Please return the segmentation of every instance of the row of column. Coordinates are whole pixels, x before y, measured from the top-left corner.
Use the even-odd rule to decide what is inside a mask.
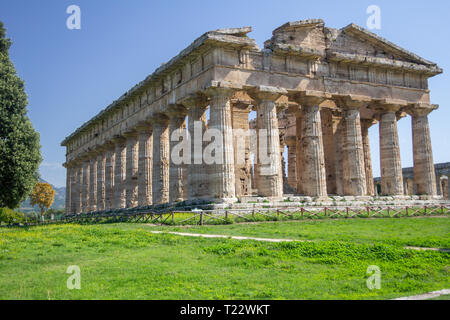
[[[318,93],[313,95],[304,95],[296,96],[296,101],[301,107],[294,112],[296,119],[296,140],[287,140],[289,158],[288,179],[289,185],[296,188],[297,193],[311,196],[322,197],[331,194],[359,196],[375,194],[369,144],[368,129],[377,121],[365,119],[360,119],[360,109],[369,105],[377,111],[379,120],[381,180],[382,195],[404,195],[398,134],[397,129],[397,113],[401,108],[411,115],[413,135],[414,179],[417,185],[418,194],[436,196],[435,176],[427,114],[436,108],[427,104],[417,104],[407,107],[403,102],[387,101],[371,101],[368,97],[358,96],[341,96],[333,97],[340,111],[336,114],[328,108],[328,112],[319,112],[319,104],[328,97]],[[327,127],[321,123],[322,117],[326,117]]]

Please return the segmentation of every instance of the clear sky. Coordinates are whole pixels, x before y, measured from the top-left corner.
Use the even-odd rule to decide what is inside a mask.
[[[430,114],[430,124],[434,159],[436,163],[450,161],[450,77],[450,57],[449,26],[450,2],[446,0],[412,1],[360,0],[333,1],[271,0],[184,1],[116,0],[43,0],[39,1],[19,0],[1,0],[0,5],[0,20],[4,22],[8,36],[14,41],[9,53],[19,74],[25,81],[29,102],[29,116],[41,136],[43,160],[40,171],[43,178],[57,186],[65,186],[65,169],[61,166],[65,159],[65,149],[59,145],[63,139],[86,121],[187,46],[196,38],[210,30],[229,27],[253,26],[253,32],[249,34],[262,48],[264,41],[270,38],[272,30],[286,22],[312,18],[322,18],[328,27],[341,28],[352,22],[365,27],[368,16],[366,10],[369,5],[378,5],[381,10],[381,29],[371,31],[437,64],[445,70],[443,74],[430,79],[431,101],[440,105],[439,110]],[[412,166],[412,143],[410,118],[406,117],[398,122],[402,163],[403,167]],[[74,4],[81,8],[81,30],[70,30],[66,27],[67,7]],[[378,128],[377,124],[370,131],[374,175],[379,176]]]

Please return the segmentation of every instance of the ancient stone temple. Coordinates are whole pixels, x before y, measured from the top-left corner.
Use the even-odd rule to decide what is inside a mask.
[[[340,29],[327,28],[321,19],[285,23],[274,31],[261,50],[249,36],[250,27],[217,30],[206,33],[66,138],[61,145],[66,147],[67,188],[66,207],[68,213],[99,211],[117,208],[128,208],[201,199],[217,202],[230,203],[246,196],[261,196],[276,200],[283,197],[283,190],[316,198],[325,198],[330,195],[374,196],[374,189],[368,131],[369,127],[379,125],[381,168],[381,188],[386,195],[403,195],[404,191],[397,125],[398,119],[410,115],[412,123],[412,144],[414,159],[414,176],[418,194],[432,196],[437,194],[428,120],[427,115],[438,107],[431,104],[427,79],[443,72],[438,66],[354,24]],[[288,150],[288,159],[282,159],[285,146]]]

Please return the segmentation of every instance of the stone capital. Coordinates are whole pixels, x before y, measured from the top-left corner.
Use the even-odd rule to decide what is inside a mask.
[[[196,93],[197,94],[192,94],[185,97],[178,102],[178,103],[183,105],[186,109],[201,108],[206,109],[208,105],[208,99],[204,94]]]
[[[274,101],[274,102],[283,96],[288,94],[287,90],[283,88],[274,87],[270,86],[256,86],[258,87],[254,87],[247,90],[248,93],[252,98],[253,99],[259,103],[263,101]]]
[[[123,136],[128,139],[129,138],[136,138],[138,134],[136,130],[134,129],[127,131],[123,133]]]
[[[297,140],[296,136],[285,136],[285,138],[284,139],[287,146],[296,146]]]
[[[136,129],[139,134],[142,133],[151,133],[152,131],[152,127],[150,123],[145,121],[142,121],[137,124]]]
[[[372,100],[371,98],[367,96],[357,95],[347,94],[349,95],[333,95],[333,99],[336,103],[339,106],[344,109],[358,109],[366,107],[370,104]]]
[[[376,119],[361,119],[360,122],[361,120],[361,125],[364,127],[369,128],[378,122]]]
[[[124,136],[120,135],[116,135],[112,138],[112,143],[113,141],[114,145],[124,145],[126,142],[126,138]]]
[[[215,86],[211,86],[204,90],[204,94],[210,99],[213,99],[217,97],[220,98],[224,98],[229,99],[235,94],[238,89],[233,88],[231,87]]]
[[[180,104],[173,103],[168,105],[167,110],[165,113],[169,118],[180,118],[185,117],[187,113],[187,109],[184,105]]]
[[[160,125],[167,125],[169,122],[169,117],[163,113],[153,113],[151,117],[147,120],[152,123],[153,126]]]
[[[412,116],[426,116],[431,112],[438,109],[439,105],[433,104],[418,102],[420,103],[414,103],[410,104],[406,107],[403,110],[407,113]]]
[[[304,91],[294,91],[290,92],[290,95],[293,101],[297,102],[299,104],[303,107],[309,107],[318,106],[324,101],[331,98],[331,94],[322,91],[306,90]]]
[[[407,102],[405,100],[391,99],[373,99],[371,105],[370,103],[370,108],[371,108],[381,113],[395,113],[405,106],[407,106]]]

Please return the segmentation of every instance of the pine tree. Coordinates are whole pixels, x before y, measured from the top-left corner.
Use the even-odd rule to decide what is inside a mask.
[[[31,193],[38,180],[38,170],[41,160],[39,135],[34,129],[27,115],[27,96],[24,90],[24,84],[17,74],[14,65],[10,60],[8,51],[11,44],[10,39],[6,38],[6,30],[0,20],[0,207],[8,207],[12,209],[18,207],[23,200]]]

